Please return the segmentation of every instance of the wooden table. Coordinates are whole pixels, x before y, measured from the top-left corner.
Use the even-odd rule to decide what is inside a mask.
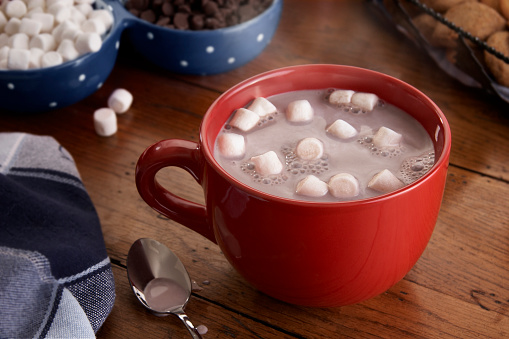
[[[97,334],[98,338],[187,338],[187,331],[176,317],[158,318],[147,312],[133,296],[126,275],[126,255],[131,244],[140,237],[154,238],[166,244],[182,259],[192,278],[203,290],[194,292],[186,310],[195,325],[203,324],[209,328],[205,338],[341,338],[345,337],[424,338],[509,338],[509,157],[509,105],[476,89],[467,88],[438,69],[432,61],[373,11],[369,3],[357,0],[345,1],[287,0],[279,27],[267,49],[252,62],[231,72],[212,76],[189,76],[170,73],[147,63],[126,44],[122,44],[117,64],[103,87],[90,97],[69,107],[42,114],[28,115],[0,115],[0,131],[20,131],[54,136],[74,157],[83,180],[99,215],[116,282],[116,302],[111,314]],[[404,279],[383,294],[356,305],[329,309],[298,307],[275,300],[253,289],[233,270],[216,245],[176,223],[161,217],[141,200],[135,187],[134,172],[137,159],[146,147],[160,139],[175,138],[197,140],[200,121],[208,106],[225,90],[248,77],[275,68],[306,63],[328,63],[354,65],[386,73],[414,85],[434,100],[446,115],[452,128],[453,142],[447,183],[442,207],[434,234],[422,257]],[[91,118],[95,109],[105,106],[109,94],[120,86],[134,93],[133,107],[118,118],[119,130],[115,136],[107,138],[96,136]],[[188,174],[178,169],[167,169],[158,174],[163,182],[185,198],[203,203],[203,191]]]

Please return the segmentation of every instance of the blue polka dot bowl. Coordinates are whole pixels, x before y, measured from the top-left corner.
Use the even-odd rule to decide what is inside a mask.
[[[271,40],[277,28],[282,10],[283,0],[274,0],[270,7],[253,19],[237,25],[214,30],[206,30],[196,31],[165,28],[140,20],[126,31],[129,39],[140,54],[153,63],[161,67],[174,72],[199,75],[207,75],[220,73],[232,70],[245,64],[253,59],[261,53]]]
[[[118,54],[121,36],[124,32],[138,52],[151,62],[170,71],[188,74],[207,75],[225,72],[241,66],[258,56],[271,40],[278,25],[282,10],[282,0],[274,0],[270,7],[253,19],[237,25],[221,29],[204,31],[187,31],[160,27],[138,18],[128,12],[124,5],[124,0],[97,0],[95,4],[96,8],[106,9],[112,12],[114,20],[113,26],[104,37],[101,49],[97,52],[84,55],[74,60],[66,62],[60,65],[46,68],[23,70],[0,70],[0,112],[6,111],[31,113],[47,111],[71,105],[87,97],[99,89],[112,71]]]

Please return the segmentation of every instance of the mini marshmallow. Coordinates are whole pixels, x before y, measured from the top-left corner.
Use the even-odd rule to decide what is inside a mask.
[[[133,97],[131,93],[124,89],[119,88],[112,93],[108,99],[108,107],[112,109],[117,113],[125,113],[130,107],[133,101]]]
[[[96,33],[80,33],[76,38],[75,42],[75,46],[78,52],[82,55],[91,52],[95,52],[99,51],[102,45],[102,41],[100,35]]]
[[[327,132],[341,139],[347,139],[353,137],[358,134],[357,130],[352,126],[344,120],[338,119],[326,129]]]
[[[218,149],[221,155],[227,158],[238,158],[242,157],[245,153],[245,140],[243,136],[238,134],[230,133],[226,133],[219,136],[217,141]]]
[[[401,141],[402,137],[402,135],[386,127],[381,127],[373,137],[373,144],[377,146],[378,147],[383,147],[398,146]]]
[[[41,67],[50,67],[58,65],[63,63],[63,58],[58,52],[54,51],[49,51],[44,54],[41,58]]]
[[[4,28],[4,32],[9,35],[13,35],[19,32],[19,29],[21,24],[21,20],[17,18],[12,18],[5,24]]]
[[[277,155],[274,151],[270,151],[263,154],[253,157],[250,159],[254,164],[256,172],[262,175],[269,175],[278,174],[283,170],[283,166],[279,159]]]
[[[79,31],[79,27],[76,24],[69,20],[60,23],[53,29],[51,33],[55,39],[57,43],[64,39],[64,34],[66,38],[70,38],[69,35]]]
[[[23,49],[28,50],[29,48],[29,38],[26,34],[22,33],[16,33],[9,38],[9,44],[12,49]]]
[[[255,127],[258,122],[260,118],[259,115],[250,110],[243,108],[238,108],[235,113],[229,124],[232,126],[237,128],[245,132]]]
[[[30,48],[30,54],[29,67],[30,69],[39,68],[41,67],[41,59],[45,52],[45,51],[39,48]]]
[[[258,97],[253,100],[253,102],[246,108],[256,113],[260,116],[262,117],[269,114],[275,113],[277,110],[275,106],[268,100],[262,97]]]
[[[348,173],[339,173],[330,178],[328,183],[329,191],[334,197],[339,198],[351,198],[357,196],[360,192],[358,180],[352,175]]]
[[[7,19],[3,12],[3,11],[0,10],[0,32],[2,31],[8,20]]]
[[[303,160],[315,160],[320,158],[323,154],[323,143],[318,139],[310,137],[311,138],[305,138],[300,141],[297,145],[295,152],[298,157]]]
[[[8,58],[10,47],[9,47],[6,45],[2,47],[0,47],[0,61],[6,61]]]
[[[312,197],[320,197],[325,195],[328,191],[328,185],[317,177],[313,175],[308,175],[303,179],[298,182],[296,189],[296,194],[301,195]]]
[[[89,19],[97,19],[102,20],[107,30],[112,26],[113,22],[113,17],[109,10],[103,9],[97,9],[89,13],[88,18]]]
[[[297,100],[289,103],[286,112],[286,116],[288,121],[295,122],[307,122],[313,119],[314,111],[310,104],[308,100]]]
[[[352,104],[366,111],[372,111],[375,106],[378,102],[378,98],[375,94],[359,92],[355,92],[352,96],[351,100]]]
[[[25,70],[29,68],[30,55],[30,51],[26,49],[20,49],[12,48],[9,50],[9,54],[7,62],[7,68],[11,70]]]
[[[55,19],[54,19],[57,24],[59,24],[66,21],[72,21],[71,18],[71,9],[68,7],[63,7],[65,8],[60,8],[54,13],[53,14]]]
[[[396,190],[404,186],[404,183],[397,178],[392,172],[387,169],[383,170],[372,177],[368,184],[368,187],[375,190],[379,192],[385,193]]]
[[[55,19],[54,21],[54,16],[48,13],[34,13],[30,15],[30,18],[34,20],[39,22],[41,25],[40,33],[49,33],[53,30]]]
[[[82,23],[80,27],[83,32],[96,33],[100,35],[104,34],[106,32],[106,28],[104,22],[98,19],[87,19]]]
[[[64,39],[59,45],[59,46],[56,51],[61,55],[64,61],[68,61],[76,59],[79,55],[79,54],[74,45],[73,41],[68,39]]]
[[[22,18],[21,21],[19,29],[19,33],[23,33],[29,36],[34,36],[39,34],[41,30],[42,26],[42,23],[36,20],[28,18]]]
[[[338,105],[347,104],[351,102],[352,97],[355,92],[352,90],[336,90],[331,93],[329,97],[329,101],[331,104]]]
[[[9,43],[9,35],[8,35],[5,33],[0,33],[0,47],[7,46]]]
[[[29,10],[31,10],[35,8],[41,8],[45,6],[45,0],[27,0],[26,2],[28,11]]]
[[[14,0],[12,1],[8,1],[5,6],[5,14],[10,18],[17,18],[19,19],[24,16],[27,12],[27,7],[25,3],[23,1],[19,0]]]
[[[94,10],[92,6],[90,4],[86,3],[78,3],[76,2],[75,6],[72,8],[75,8],[81,12],[85,17],[85,18]]]
[[[94,125],[96,133],[100,136],[106,137],[111,136],[117,132],[117,118],[115,113],[112,109],[108,108],[102,108],[95,111],[93,116],[94,120]]]
[[[46,52],[53,50],[56,48],[56,42],[52,34],[47,33],[43,33],[33,37],[30,41],[29,46],[31,48],[39,48]]]
[[[74,6],[70,8],[70,17],[69,19],[75,23],[81,26],[81,24],[87,20],[86,15]]]

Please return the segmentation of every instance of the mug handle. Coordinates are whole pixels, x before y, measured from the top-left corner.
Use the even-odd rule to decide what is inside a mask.
[[[195,142],[178,139],[170,139],[160,141],[148,147],[142,154],[137,162],[135,175],[137,188],[140,195],[148,205],[161,214],[183,225],[200,234],[215,243],[217,243],[213,230],[207,220],[206,206],[182,198],[172,193],[166,189],[159,183],[155,177],[158,171],[165,167],[178,167],[183,169],[193,176],[193,177],[201,186],[204,162],[199,145]]]

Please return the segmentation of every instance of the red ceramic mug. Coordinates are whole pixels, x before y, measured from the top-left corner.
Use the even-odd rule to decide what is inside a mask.
[[[277,299],[299,305],[326,307],[346,305],[356,303],[384,292],[406,275],[420,257],[431,237],[438,215],[444,190],[451,144],[450,128],[443,113],[430,99],[417,89],[393,77],[369,70],[339,65],[302,65],[279,69],[261,74],[244,81],[225,92],[209,108],[201,124],[199,143],[177,139],[163,140],[149,147],[140,157],[136,171],[136,183],[141,196],[156,211],[186,226],[218,244],[226,257],[233,266],[252,286]],[[291,200],[269,195],[242,184],[222,169],[213,156],[215,139],[234,110],[244,106],[257,96],[265,97],[289,91],[325,88],[341,88],[373,93],[410,114],[422,124],[432,139],[435,151],[435,164],[429,172],[417,181],[394,192],[363,200],[327,203]],[[157,172],[168,165],[186,169],[204,189],[206,206],[182,199],[161,186],[155,178]]]

